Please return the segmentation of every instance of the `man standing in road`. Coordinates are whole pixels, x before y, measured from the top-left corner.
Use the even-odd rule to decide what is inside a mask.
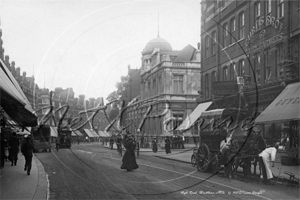
[[[276,154],[278,149],[278,144],[275,144],[274,147],[271,147],[267,148],[259,154],[260,167],[261,165],[262,167],[264,181],[262,181],[266,184],[270,184],[270,179],[274,178],[270,167],[270,162],[271,163],[273,164],[271,166],[274,167],[275,165]]]
[[[18,158],[19,148],[19,140],[16,136],[16,133],[14,132],[13,131],[12,136],[9,140],[9,147],[10,147],[9,151],[9,155],[11,162],[11,166],[15,165],[16,166]]]
[[[167,136],[165,140],[165,148],[166,154],[171,153],[171,149],[170,151],[171,147],[171,142],[168,136]]]
[[[23,154],[25,158],[25,164],[24,171],[27,171],[27,175],[30,175],[31,168],[32,164],[32,160],[34,148],[34,145],[31,139],[31,136],[29,135],[25,138],[25,142],[22,144],[21,151]]]

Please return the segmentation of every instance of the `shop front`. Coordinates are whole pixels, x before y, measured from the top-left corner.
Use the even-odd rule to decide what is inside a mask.
[[[300,83],[296,82],[288,85],[268,107],[255,119],[256,123],[264,125],[265,134],[264,136],[268,144],[280,144],[279,153],[282,162],[287,162],[287,164],[299,164],[300,157],[299,154],[299,136],[300,128],[299,130],[300,114]]]

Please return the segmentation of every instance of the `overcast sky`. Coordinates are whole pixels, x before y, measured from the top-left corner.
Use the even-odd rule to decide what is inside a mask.
[[[68,88],[73,87],[76,97],[80,94],[84,94],[88,97],[102,97],[106,98],[108,94],[115,90],[115,84],[119,81],[121,76],[127,75],[127,65],[133,68],[141,68],[141,52],[150,40],[157,37],[159,24],[160,37],[168,41],[174,50],[180,50],[189,44],[196,48],[200,38],[200,0],[0,0],[0,7],[1,27],[3,34],[2,38],[4,43],[5,55],[10,55],[10,61],[15,61],[17,67],[21,67],[21,75],[25,70],[28,76],[35,76],[37,84],[41,88],[45,87],[52,90],[56,87]]]

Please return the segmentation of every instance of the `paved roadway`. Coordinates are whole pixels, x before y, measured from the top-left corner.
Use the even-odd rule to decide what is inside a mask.
[[[223,177],[222,173],[211,177],[211,173],[202,173],[195,171],[195,168],[190,165],[180,162],[157,158],[150,152],[142,152],[137,159],[139,165],[139,169],[129,172],[120,169],[122,161],[116,150],[111,150],[103,147],[98,143],[82,144],[72,146],[71,150],[67,149],[60,149],[58,152],[53,150],[51,153],[37,153],[36,155],[42,163],[49,178],[50,186],[49,190],[51,199],[299,199],[299,188],[289,187],[282,185],[267,185],[248,179],[239,178],[232,180]]]

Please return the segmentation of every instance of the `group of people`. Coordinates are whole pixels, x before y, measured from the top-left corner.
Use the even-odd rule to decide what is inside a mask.
[[[10,139],[9,138],[8,143],[1,135],[1,168],[3,168],[5,159],[8,156],[8,158],[11,162],[11,166],[16,166],[17,164],[18,158],[18,154],[20,150],[20,142],[17,136],[16,132],[13,132]],[[21,147],[21,151],[25,158],[25,162],[24,171],[27,171],[27,174],[30,175],[33,153],[34,149],[34,145],[30,135],[25,135],[24,139],[22,142]],[[8,147],[9,156],[5,154],[5,147]]]

